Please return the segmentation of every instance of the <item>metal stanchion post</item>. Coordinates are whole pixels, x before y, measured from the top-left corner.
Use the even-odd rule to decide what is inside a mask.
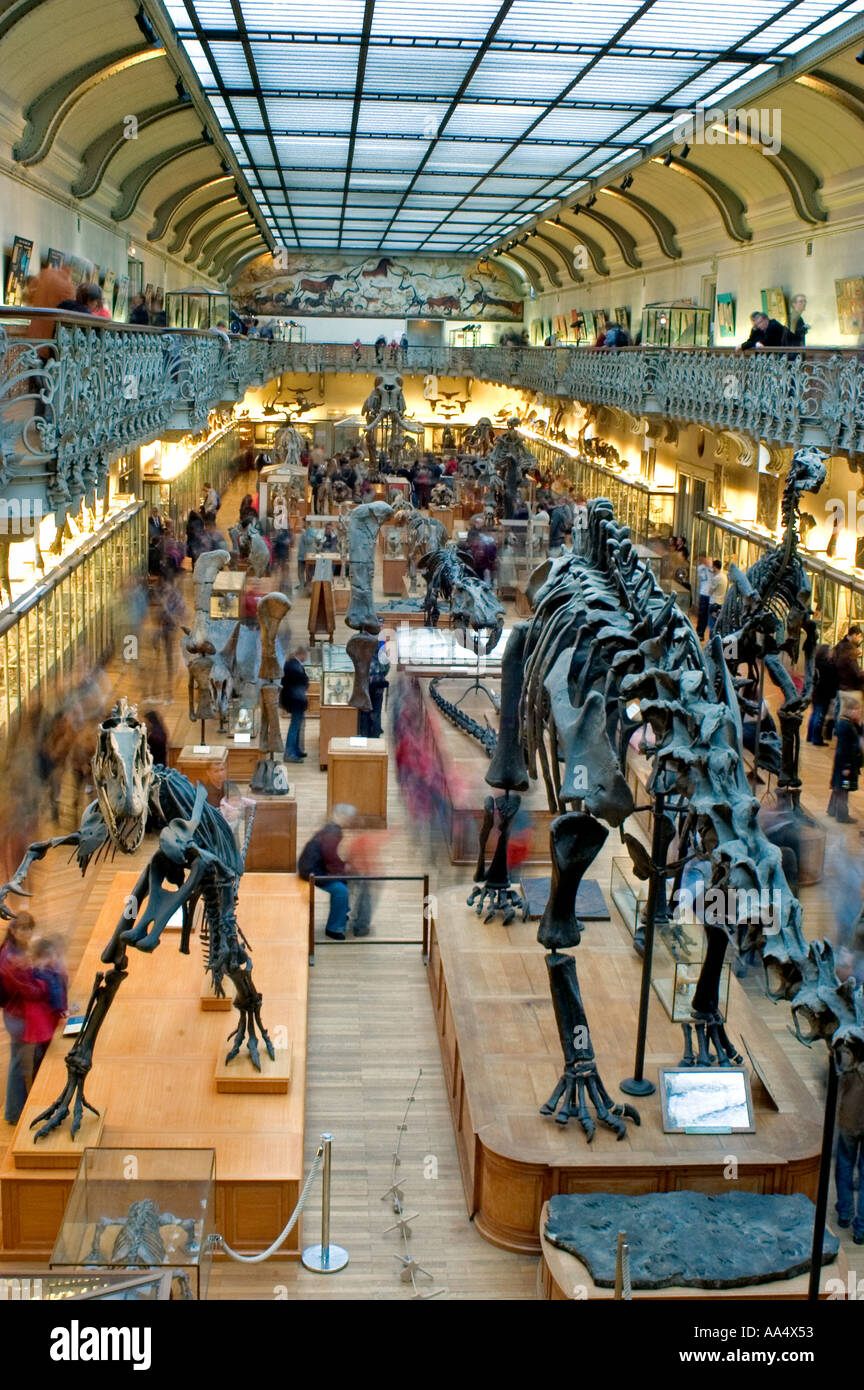
[[[308,1247],[303,1251],[301,1258],[303,1266],[310,1271],[322,1273],[333,1273],[342,1269],[349,1263],[349,1254],[344,1248],[330,1243],[330,1223],[332,1135],[324,1133],[321,1137],[323,1151],[321,1244]]]

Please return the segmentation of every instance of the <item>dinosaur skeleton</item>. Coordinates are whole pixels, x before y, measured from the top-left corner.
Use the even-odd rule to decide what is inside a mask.
[[[105,1263],[101,1247],[103,1234],[112,1226],[119,1226],[108,1262],[113,1265],[149,1267],[159,1266],[166,1262],[166,1247],[161,1235],[162,1228],[172,1226],[182,1229],[185,1237],[184,1253],[194,1256],[199,1249],[196,1233],[197,1222],[190,1218],[181,1218],[167,1212],[161,1212],[153,1199],[143,1199],[130,1204],[125,1218],[103,1217],[96,1221],[91,1249],[82,1263],[88,1265]]]
[[[243,860],[227,822],[206,800],[205,787],[194,785],[176,770],[153,764],[143,725],[123,698],[100,727],[92,768],[96,799],[84,812],[79,831],[30,845],[11,880],[0,888],[0,916],[10,919],[15,915],[5,902],[9,894],[31,896],[24,885],[30,866],[56,847],[73,846],[82,872],[104,852],[135,853],[147,831],[158,834],[158,845],[137,882],[100,960],[110,969],[97,972],[81,1030],[66,1057],[67,1081],[59,1097],[32,1122],[38,1140],[62,1124],[72,1109],[71,1135],[78,1133],[85,1108],[98,1114],[83,1095],[96,1041],[117,991],[128,973],[128,947],[147,953],[158,948],[163,930],[178,909],[184,911],[179,951],[188,955],[194,910],[200,898],[203,904],[207,955],[204,969],[210,974],[217,997],[224,997],[223,981],[229,977],[236,991],[234,1006],[240,1014],[226,1062],[237,1056],[245,1040],[252,1063],[260,1070],[258,1032],[271,1059],[276,1055],[260,1016],[262,997],[255,988],[247,940],[237,922],[236,905]]]
[[[785,698],[778,712],[781,729],[780,747],[776,748],[776,734],[758,738],[758,764],[779,773],[778,788],[789,793],[796,807],[801,784],[798,772],[801,716],[808,702],[813,673],[811,660],[807,664],[804,689],[799,693],[780,659],[783,652],[797,660],[803,627],[811,621],[811,584],[798,555],[801,494],[818,492],[826,478],[825,452],[808,446],[797,451],[791,462],[782,497],[781,514],[784,530],[781,542],[762,556],[743,574],[734,564],[729,567],[730,582],[715,631],[721,637],[733,677],[742,664],[748,670],[746,679],[736,680],[742,712],[755,714],[758,729],[761,707],[761,695],[754,701],[746,699],[745,691],[760,691],[759,663]]]
[[[562,1078],[543,1110],[563,1123],[576,1114],[590,1141],[596,1126],[587,1106],[590,1099],[600,1121],[623,1138],[627,1118],[639,1122],[634,1108],[613,1104],[600,1079],[573,958],[560,952],[578,943],[582,928],[572,910],[579,881],[609,833],[601,823],[620,828],[635,806],[623,773],[630,739],[641,726],[653,735],[642,747],[653,762],[649,790],[659,799],[677,798],[684,809],[679,830],[680,864],[692,856],[710,864],[711,886],[723,892],[723,920],[706,927],[707,942],[689,1023],[684,1024],[684,1064],[710,1064],[712,1045],[720,1065],[739,1060],[725,1033],[718,1002],[722,964],[729,939],[762,955],[769,997],[790,1002],[796,1034],[807,1046],[822,1038],[830,1046],[840,1071],[864,1062],[864,988],[835,977],[831,945],[804,939],[801,908],[783,875],[780,851],[767,840],[757,820],[759,806],[748,787],[742,759],[739,707],[718,635],[704,652],[689,621],[662,590],[631,544],[628,528],[616,524],[608,500],[590,502],[584,554],[545,562],[528,585],[534,616],[513,628],[504,657],[499,740],[485,781],[507,792],[524,789],[540,767],[550,809],[560,812],[551,825],[552,887],[537,939],[550,950],[546,964],[566,1063]],[[668,875],[664,856],[675,829],[667,814],[660,813],[658,873]],[[648,855],[627,836],[636,868]],[[698,1056],[694,1059],[692,1035],[695,1028]]]

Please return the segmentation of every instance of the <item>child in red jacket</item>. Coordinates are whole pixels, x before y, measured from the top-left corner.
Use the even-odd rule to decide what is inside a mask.
[[[36,942],[32,951],[33,977],[43,985],[43,998],[26,1001],[24,1012],[24,1042],[34,1044],[33,1073],[34,1077],[56,1030],[58,1024],[67,1013],[67,1000],[68,978],[62,959],[62,942],[57,938],[45,937]]]

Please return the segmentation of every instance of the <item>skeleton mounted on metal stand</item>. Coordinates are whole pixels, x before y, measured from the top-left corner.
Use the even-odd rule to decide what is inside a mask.
[[[31,896],[23,884],[31,865],[56,847],[73,846],[82,872],[103,853],[134,854],[148,832],[159,834],[158,845],[138,880],[100,960],[108,969],[97,973],[85,1013],[84,1024],[66,1058],[67,1082],[59,1097],[33,1121],[37,1140],[58,1127],[72,1111],[72,1137],[80,1128],[84,1108],[98,1114],[83,1095],[97,1038],[129,966],[129,947],[148,954],[159,946],[162,932],[179,908],[184,912],[179,951],[188,955],[195,905],[202,900],[207,947],[205,969],[211,977],[216,997],[224,997],[223,983],[228,977],[236,990],[234,1006],[240,1014],[226,1062],[237,1056],[245,1040],[253,1065],[260,1070],[259,1036],[272,1060],[276,1054],[261,1020],[262,995],[255,989],[248,943],[235,917],[243,859],[226,820],[206,801],[206,791],[175,770],[154,764],[147,743],[146,728],[123,699],[100,727],[92,768],[96,799],[86,808],[79,831],[30,845],[12,879],[0,888],[0,915],[8,919],[14,916],[6,901],[8,894]]]
[[[517,723],[503,717],[496,756],[486,778],[493,787],[515,788],[540,767],[550,809],[560,812],[552,826],[553,891],[537,938],[553,951],[547,962],[565,1061],[564,1075],[543,1113],[551,1113],[563,1100],[559,1123],[576,1114],[590,1139],[595,1127],[585,1100],[590,1100],[601,1122],[622,1135],[633,1108],[613,1105],[600,1080],[573,960],[559,953],[578,942],[581,929],[572,912],[576,884],[606,838],[605,824],[619,828],[633,811],[633,797],[623,775],[629,738],[620,737],[621,726],[650,726],[651,792],[683,799],[687,807],[678,855],[704,861],[725,905],[718,921],[706,923],[706,951],[685,1036],[685,1062],[711,1063],[711,1048],[722,1065],[737,1057],[727,1037],[719,1007],[720,976],[728,939],[762,954],[769,997],[790,1002],[797,1036],[806,1044],[822,1039],[831,1047],[838,1070],[847,1070],[864,1060],[864,989],[835,977],[831,945],[804,939],[800,908],[783,874],[780,851],[766,839],[743,768],[739,708],[718,635],[704,653],[693,628],[636,554],[626,527],[615,524],[609,501],[590,502],[585,554],[550,561],[536,572],[529,589],[534,616],[513,629],[503,662],[520,686]]]
[[[812,659],[807,661],[804,687],[800,694],[780,658],[785,652],[793,662],[797,660],[803,627],[812,620],[810,582],[798,555],[800,504],[803,493],[817,493],[825,481],[825,452],[808,446],[795,452],[782,493],[781,514],[784,531],[780,543],[765,553],[743,574],[734,564],[729,567],[729,587],[714,631],[721,639],[743,713],[756,716],[756,765],[778,773],[778,793],[800,813],[800,780],[798,768],[801,716],[808,703],[813,674]],[[778,712],[781,729],[780,748],[776,748],[776,737],[760,735],[763,672],[767,674],[785,698]],[[737,679],[738,667],[746,666],[747,678]],[[746,698],[746,691],[758,692],[754,700]]]

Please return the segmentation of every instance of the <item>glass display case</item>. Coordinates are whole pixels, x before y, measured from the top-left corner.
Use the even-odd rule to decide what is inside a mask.
[[[212,1256],[215,1168],[214,1149],[105,1149],[86,1148],[70,1194],[50,1262],[50,1270],[111,1269],[165,1269],[186,1274],[194,1298],[206,1298]]]
[[[681,1023],[690,1021],[693,997],[702,967],[702,961],[673,960],[663,952],[655,956],[652,971],[652,985],[672,1023]],[[723,1021],[727,1019],[731,972],[731,963],[727,962],[722,966],[718,1000],[718,1010]]]
[[[131,580],[142,575],[146,567],[146,507],[138,501],[123,509],[98,532],[51,570],[41,585],[0,616],[0,743],[3,753],[29,712],[53,707],[78,665],[89,668],[105,657],[121,634],[137,630],[126,618],[125,593]]]
[[[171,477],[164,476],[159,466],[158,455],[153,455],[157,462],[144,472],[143,485],[144,498],[148,507],[157,506],[162,513],[171,519],[175,535],[184,541],[186,524],[190,511],[200,507],[205,483],[211,483],[222,496],[237,470],[239,454],[247,445],[246,431],[235,421],[212,438],[193,448],[186,463]]]
[[[166,294],[165,301],[167,324],[169,328],[209,330],[221,322],[228,328],[231,317],[231,302],[228,294],[201,287],[190,287],[185,289],[170,291]]]
[[[85,1274],[73,1274],[46,1272],[35,1276],[7,1274],[0,1279],[3,1291],[0,1296],[12,1301],[166,1301],[172,1299],[188,1299],[192,1297],[190,1283],[184,1271],[151,1271],[139,1273],[94,1270]]]
[[[629,858],[621,857],[613,857],[610,880],[610,896],[631,936],[635,935],[647,898],[648,883],[635,878]]]
[[[600,462],[577,454],[571,449],[565,450],[556,444],[531,440],[531,446],[544,469],[550,469],[562,481],[588,498],[607,497],[614,507],[616,520],[629,526],[633,542],[640,544],[665,543],[672,534],[676,492],[673,486],[652,485],[642,479],[606,466]]]
[[[705,347],[709,346],[711,310],[690,304],[658,303],[645,306],[642,316],[642,346],[684,347],[688,346]]]

